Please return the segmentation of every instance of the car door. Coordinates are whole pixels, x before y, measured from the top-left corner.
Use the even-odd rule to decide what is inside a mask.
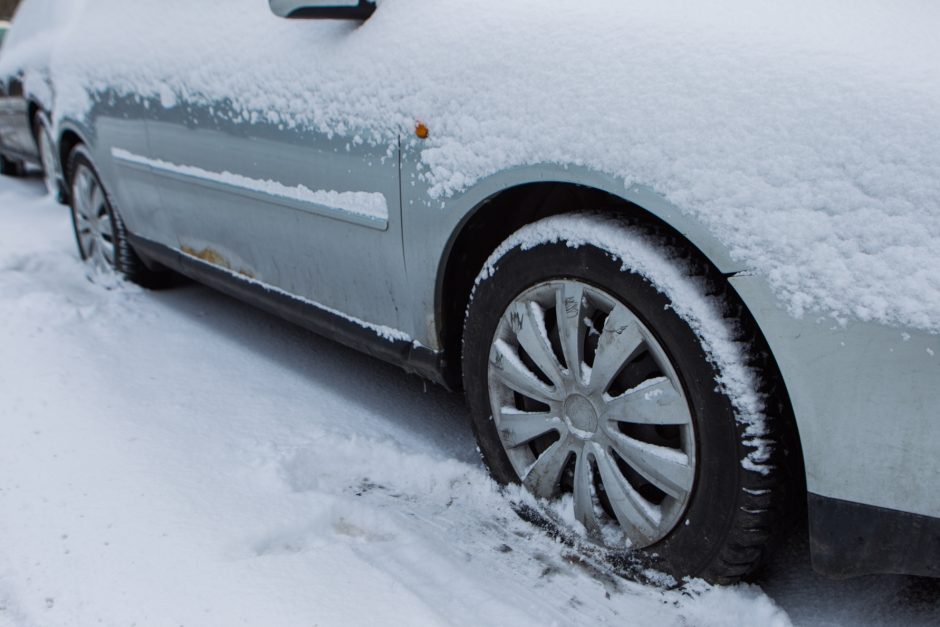
[[[377,327],[401,329],[394,294],[404,293],[399,287],[405,280],[401,233],[398,142],[372,145],[345,137],[301,129],[261,116],[246,117],[231,107],[236,95],[212,98],[169,93],[152,107],[148,120],[149,156],[117,153],[118,161],[148,166],[161,189],[163,209],[176,231],[175,247],[182,253],[246,278]],[[252,55],[266,54],[263,48],[247,41],[243,49],[246,68],[251,66]],[[307,66],[302,49],[284,63],[295,63],[299,72]],[[308,31],[310,23],[272,19]]]

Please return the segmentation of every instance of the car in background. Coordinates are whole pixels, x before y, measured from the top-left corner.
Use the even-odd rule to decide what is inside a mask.
[[[24,176],[30,168],[41,169],[48,192],[58,194],[59,186],[58,162],[53,155],[53,144],[48,111],[49,106],[48,99],[41,98],[36,94],[50,90],[36,90],[29,96],[24,86],[24,72],[20,71],[14,73],[0,74],[0,174],[8,176]],[[15,37],[27,38],[30,34],[30,20],[21,27],[17,24],[18,20],[14,18],[14,23],[0,22],[0,42],[8,40],[8,47],[13,47]],[[0,44],[0,62],[4,57],[4,48]],[[33,71],[34,77],[42,76],[40,72]],[[48,85],[48,78],[41,79]]]
[[[741,1],[742,25],[707,9],[672,15],[656,3],[589,2],[594,19],[579,32],[581,6],[569,15],[495,2],[270,0],[270,14],[263,0],[143,3],[131,10],[116,0],[78,6],[57,67],[26,69],[27,84],[47,85],[56,98],[36,101],[15,77],[5,79],[5,144],[11,158],[49,155],[71,210],[79,253],[95,276],[117,274],[143,285],[158,285],[169,268],[467,395],[481,455],[497,482],[523,486],[523,510],[570,542],[620,561],[730,583],[756,570],[793,520],[806,517],[814,567],[835,577],[887,571],[940,577],[940,420],[938,312],[923,300],[935,293],[936,238],[921,237],[936,228],[936,124],[920,124],[936,107],[897,117],[894,109],[917,105],[931,81],[911,81],[900,92],[867,83],[907,71],[902,63],[884,73],[844,72],[841,57],[806,53],[831,44],[827,36],[804,42],[813,25],[784,11],[765,19]],[[882,68],[867,31],[855,38],[864,63]],[[913,258],[925,260],[900,277],[895,270]],[[852,101],[865,104],[863,113],[845,114]],[[329,29],[315,18],[349,20]]]
[[[25,97],[21,77],[6,77],[0,85],[0,174],[8,176],[24,176],[28,165],[40,167],[41,163],[38,150],[38,145],[33,134],[28,111],[29,105]]]
[[[19,175],[24,171],[22,160],[17,158],[18,151],[13,149],[18,145],[17,138],[18,134],[8,118],[8,112],[18,107],[12,102],[12,94],[19,92],[20,88],[15,85],[8,85],[4,80],[4,84],[0,86],[0,174],[12,176]],[[0,21],[0,54],[2,54],[2,43],[10,27],[10,23],[6,21]],[[10,146],[5,151],[4,146]]]

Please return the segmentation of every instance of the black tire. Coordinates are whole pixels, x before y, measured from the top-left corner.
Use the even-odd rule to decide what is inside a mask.
[[[147,288],[163,287],[168,281],[168,273],[161,268],[150,269],[138,255],[130,243],[125,225],[108,192],[104,186],[92,162],[90,155],[83,145],[77,145],[70,155],[67,168],[70,191],[69,196],[73,230],[79,253],[83,261],[89,261],[90,253],[82,243],[77,206],[77,201],[76,179],[81,169],[89,173],[95,184],[103,191],[103,203],[100,210],[110,218],[110,242],[113,246],[113,254],[107,265],[116,273],[125,279]]]
[[[571,280],[599,288],[624,303],[658,340],[682,381],[694,425],[696,453],[694,485],[678,523],[661,538],[639,551],[616,551],[606,547],[602,553],[624,565],[636,561],[678,578],[692,576],[719,583],[732,583],[754,571],[782,534],[786,472],[785,464],[775,463],[788,426],[786,419],[767,418],[760,439],[762,451],[755,455],[754,434],[739,418],[731,398],[716,384],[721,372],[708,355],[698,334],[676,311],[675,304],[640,273],[625,265],[613,250],[556,237],[551,242],[511,246],[480,275],[468,309],[463,338],[463,367],[464,385],[472,413],[473,426],[484,462],[496,480],[503,484],[520,483],[520,477],[509,458],[492,415],[489,384],[490,350],[504,311],[527,290],[551,280]],[[746,323],[727,317],[723,323],[748,352]],[[660,246],[662,263],[687,265],[679,252],[668,250],[664,240],[653,237],[654,246]],[[733,304],[724,301],[720,289],[711,288],[701,297],[713,300],[727,316],[735,310]],[[749,457],[762,461],[760,471],[745,469],[741,462]],[[548,521],[552,531],[570,539],[572,533]]]
[[[14,177],[22,177],[25,169],[22,162],[10,159],[0,154],[0,175]]]

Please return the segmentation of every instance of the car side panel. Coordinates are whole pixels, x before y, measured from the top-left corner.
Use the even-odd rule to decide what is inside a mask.
[[[405,283],[401,242],[398,146],[353,144],[349,139],[302,131],[263,121],[249,123],[230,121],[216,111],[182,101],[175,107],[161,107],[155,102],[153,118],[149,121],[150,160],[162,197],[163,208],[176,235],[171,247],[300,298],[308,300],[398,335],[402,325],[399,302]],[[372,215],[357,211],[356,201],[346,204],[351,195],[361,195],[386,207]],[[348,200],[331,200],[342,194]]]
[[[808,491],[816,495],[927,516],[940,517],[940,457],[937,453],[940,427],[940,336],[865,322],[840,323],[826,316],[794,318],[785,310],[761,278],[751,275],[739,275],[729,279],[760,325],[777,360],[793,405],[801,438]]]

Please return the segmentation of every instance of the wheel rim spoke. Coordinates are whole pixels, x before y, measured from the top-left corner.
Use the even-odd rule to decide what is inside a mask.
[[[500,421],[498,427],[503,443],[509,447],[515,447],[529,442],[552,431],[563,432],[564,424],[556,413],[544,412],[519,412],[511,408],[504,408],[500,415]]]
[[[99,222],[107,216],[107,210],[105,206],[104,197],[100,187],[92,179],[92,181],[89,187],[89,209],[93,213]]]
[[[589,446],[585,446],[583,451],[577,455],[575,468],[573,492],[575,518],[583,524],[589,536],[596,537],[600,534],[600,527],[593,497],[594,489],[593,473],[588,455]]]
[[[101,236],[109,241],[113,238],[112,231],[112,223],[110,214],[106,212],[98,221],[98,230]]]
[[[94,208],[91,203],[91,188],[92,182],[91,175],[85,167],[80,169],[77,184],[79,193],[77,195],[80,200],[80,206],[83,214],[90,219],[94,216]]]
[[[99,237],[99,249],[101,250],[104,261],[110,266],[113,266],[114,262],[114,248],[113,244],[102,237]]]
[[[491,372],[510,388],[535,400],[547,403],[553,400],[560,400],[561,396],[559,391],[551,388],[538,379],[522,362],[515,350],[502,340],[497,340],[492,348],[490,360]]]
[[[618,304],[612,310],[605,321],[604,328],[599,339],[593,366],[591,371],[590,388],[597,392],[605,392],[615,377],[633,354],[643,344],[644,339],[632,313],[625,307]]]
[[[582,369],[584,338],[588,327],[583,322],[583,310],[584,290],[581,284],[566,282],[556,292],[556,316],[558,323],[559,336],[563,354],[566,364],[571,376],[578,381],[583,381]]]
[[[77,173],[75,183],[73,184],[72,197],[73,205],[76,215],[87,221],[91,217],[88,206],[87,187],[87,175],[84,169],[80,168]]]
[[[606,406],[605,419],[636,424],[661,425],[686,425],[691,423],[691,413],[683,396],[677,392],[674,384],[667,377],[659,377],[648,381],[616,397],[610,399]]]
[[[686,454],[674,449],[646,443],[618,433],[611,436],[612,445],[618,455],[647,480],[665,493],[677,499],[681,499],[691,490],[694,478],[694,474]]]
[[[595,455],[595,462],[609,502],[616,518],[625,533],[634,544],[646,544],[656,537],[660,518],[657,508],[641,497],[623,476],[610,456],[604,450]]]
[[[90,229],[89,229],[82,233],[81,232],[79,238],[80,242],[81,252],[84,258],[87,259],[92,255],[94,244],[94,236]]]
[[[523,480],[524,485],[536,496],[540,498],[551,498],[557,494],[561,474],[570,456],[571,450],[565,439],[559,439],[545,450],[528,469]]]
[[[544,313],[537,303],[529,301],[525,303],[517,302],[509,310],[507,314],[510,318],[509,322],[516,333],[519,343],[540,370],[553,384],[557,388],[564,388],[562,367],[550,346],[544,320]]]

